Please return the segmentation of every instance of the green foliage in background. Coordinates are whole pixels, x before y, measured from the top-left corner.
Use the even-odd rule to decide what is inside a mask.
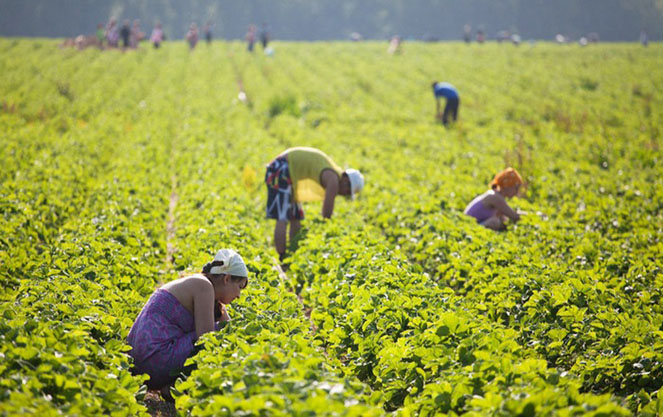
[[[52,40],[0,40],[0,132],[0,297],[0,415],[145,415],[143,376],[131,376],[125,336],[150,293],[161,283],[198,270],[218,248],[231,247],[241,252],[251,272],[248,289],[229,309],[232,320],[222,331],[202,337],[200,353],[189,361],[196,368],[175,386],[176,405],[182,415],[459,415],[652,416],[663,413],[663,315],[661,135],[663,100],[660,46],[612,45],[474,45],[405,43],[403,55],[389,56],[383,43],[274,43],[275,56],[249,55],[241,43],[213,43],[190,52],[182,42],[138,51],[59,50]],[[368,184],[355,202],[338,199],[332,220],[322,220],[319,204],[308,204],[302,231],[291,247],[287,276],[278,273],[271,243],[274,222],[265,219],[264,165],[285,148],[299,145],[319,147],[341,165],[360,168]],[[484,229],[461,212],[470,200],[486,189],[493,174],[509,165],[518,169],[527,183],[522,196],[510,204],[529,213],[501,234]],[[435,122],[432,80],[453,82],[461,94],[460,121],[448,130]]]

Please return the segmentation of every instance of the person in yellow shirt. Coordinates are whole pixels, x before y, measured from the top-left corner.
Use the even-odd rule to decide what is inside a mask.
[[[290,222],[289,239],[293,238],[299,230],[304,216],[301,203],[309,201],[323,201],[322,210],[322,217],[329,218],[333,215],[334,202],[337,195],[347,196],[353,199],[363,189],[364,179],[361,173],[355,169],[349,169],[343,170],[337,166],[331,158],[318,149],[306,147],[295,147],[286,150],[269,163],[266,168],[265,181],[268,193],[267,204],[267,217],[276,220],[274,235],[274,243],[280,260],[284,260],[286,249],[286,228]]]

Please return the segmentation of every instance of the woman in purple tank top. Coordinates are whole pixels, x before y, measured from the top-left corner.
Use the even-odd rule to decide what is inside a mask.
[[[520,217],[518,213],[511,208],[506,202],[506,198],[511,198],[517,195],[520,187],[523,184],[522,179],[515,169],[511,168],[507,168],[495,176],[491,183],[491,189],[473,199],[463,212],[475,218],[479,224],[493,230],[503,230],[505,227],[505,222],[507,218],[514,222],[518,221]]]
[[[150,378],[147,383],[148,389],[159,389],[166,400],[173,400],[168,390],[184,366],[186,359],[195,353],[194,348],[195,341],[204,333],[218,330],[222,322],[230,320],[224,306],[230,303],[239,296],[248,283],[248,271],[240,255],[228,248],[218,251],[213,261],[203,267],[202,273],[180,278],[164,285],[152,294],[135,321],[128,335],[128,343],[132,348],[129,353],[134,359],[133,372],[137,374],[148,374]]]

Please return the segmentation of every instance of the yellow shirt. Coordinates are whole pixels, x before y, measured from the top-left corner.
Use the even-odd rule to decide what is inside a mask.
[[[325,190],[321,183],[321,174],[326,169],[330,169],[336,173],[340,178],[343,171],[332,161],[330,157],[318,149],[306,147],[295,147],[285,151],[281,156],[286,156],[293,185],[294,193],[293,192],[294,201],[301,202],[323,200],[325,195]]]

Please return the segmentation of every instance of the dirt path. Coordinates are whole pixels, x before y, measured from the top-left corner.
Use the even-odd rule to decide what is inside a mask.
[[[177,415],[176,409],[174,404],[164,401],[161,397],[158,391],[148,391],[145,396],[144,400],[144,404],[147,408],[150,415],[154,417],[176,417]]]
[[[177,177],[174,173],[171,177],[171,193],[169,199],[169,203],[166,227],[166,254],[164,262],[164,270],[167,272],[172,272],[174,268],[174,255],[176,251],[175,240],[175,234],[176,230],[175,221],[175,213],[179,199]],[[178,415],[174,403],[165,402],[158,391],[148,391],[145,396],[144,403],[147,408],[150,415],[154,417],[174,417]],[[245,91],[241,72],[231,54],[229,57],[234,71],[239,92],[238,96],[239,100],[250,107],[251,103],[249,98]],[[285,275],[281,269],[281,273]],[[310,318],[310,310],[308,315]]]
[[[177,191],[177,178],[174,173],[171,178],[171,194],[169,200],[169,206],[166,229],[167,237],[166,260],[166,269],[170,271],[173,269],[173,264],[175,248],[173,241],[175,237],[175,212],[179,198]]]
[[[250,108],[252,105],[251,101],[245,90],[244,84],[243,82],[242,73],[239,68],[236,62],[232,53],[229,53],[228,56],[230,62],[235,76],[238,89],[239,90],[238,97],[239,100]]]
[[[314,324],[312,318],[311,320],[311,315],[313,308],[305,305],[303,299],[300,295],[295,293],[297,299],[301,307],[304,314],[309,321],[312,334],[316,334],[317,328]],[[282,268],[278,261],[274,258],[274,268],[278,273],[281,279],[288,283],[289,279],[285,272]],[[290,290],[294,293],[294,288]]]

